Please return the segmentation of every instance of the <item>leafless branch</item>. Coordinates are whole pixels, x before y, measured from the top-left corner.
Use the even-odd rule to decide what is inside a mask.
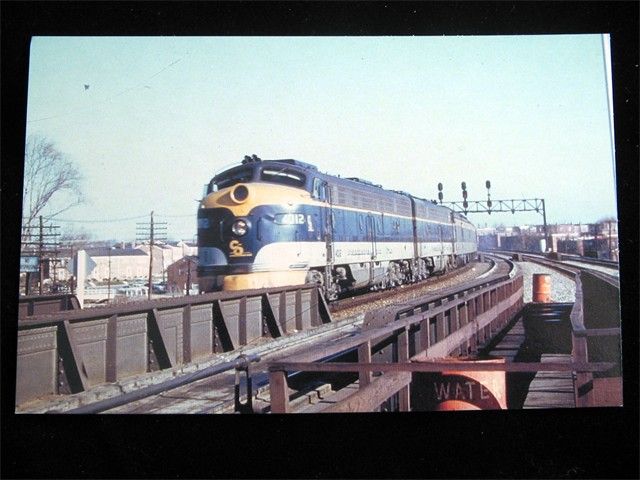
[[[27,227],[33,227],[36,218],[41,215],[45,215],[50,219],[66,210],[83,202],[81,183],[82,178],[77,167],[60,152],[50,140],[38,135],[28,137],[25,150],[23,203],[23,224]],[[52,201],[61,198],[68,196],[63,207],[54,209]]]

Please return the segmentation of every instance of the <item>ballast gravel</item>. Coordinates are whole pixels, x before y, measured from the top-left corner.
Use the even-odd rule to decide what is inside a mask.
[[[516,264],[525,277],[523,278],[524,288],[523,299],[525,303],[532,301],[533,281],[533,274],[549,274],[551,277],[551,301],[557,303],[569,303],[575,301],[575,282],[569,278],[552,269],[530,262],[517,262]]]

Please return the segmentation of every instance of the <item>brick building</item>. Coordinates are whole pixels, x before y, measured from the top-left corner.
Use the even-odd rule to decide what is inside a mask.
[[[167,268],[167,288],[168,292],[187,293],[187,286],[189,283],[189,293],[193,294],[198,293],[197,286],[198,282],[197,269],[197,263],[198,257],[193,255],[188,255],[171,264]]]

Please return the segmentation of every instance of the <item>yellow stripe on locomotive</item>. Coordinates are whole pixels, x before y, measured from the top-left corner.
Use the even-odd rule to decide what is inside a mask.
[[[323,206],[327,204],[312,198],[309,192],[293,187],[267,183],[241,183],[208,195],[201,201],[201,208],[217,208],[221,207],[229,209],[236,217],[247,216],[255,206],[266,205],[280,205],[285,206],[302,205]]]
[[[199,272],[201,291],[249,289],[300,284],[310,281],[320,284],[328,298],[335,298],[337,292],[364,287],[381,288],[419,280],[431,274],[469,261],[476,252],[475,228],[463,217],[445,208],[402,192],[389,191],[358,179],[347,179],[319,173],[315,167],[295,160],[250,160],[240,166],[234,167],[214,177],[209,186],[209,192],[201,201],[198,216]]]

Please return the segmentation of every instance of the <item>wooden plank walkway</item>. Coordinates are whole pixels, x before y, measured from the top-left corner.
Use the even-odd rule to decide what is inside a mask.
[[[572,372],[537,372],[534,377],[532,374],[512,373],[507,375],[508,390],[510,382],[516,383],[512,387],[520,392],[515,402],[517,406],[509,408],[538,409],[561,408],[575,408],[574,391],[574,380]],[[525,329],[523,320],[519,319],[499,341],[490,349],[489,355],[503,357],[507,363],[514,362],[525,340]],[[327,392],[311,405],[304,406],[295,412],[304,413],[315,413],[346,398],[357,391],[357,383],[337,392]],[[542,354],[540,358],[541,363],[557,362],[562,363],[571,363],[571,354]]]
[[[359,382],[357,381],[341,389],[336,392],[334,391],[325,392],[324,395],[320,396],[320,400],[307,406],[303,406],[299,409],[296,410],[296,413],[319,413],[330,406],[347,399],[350,396],[358,392],[359,388]]]
[[[572,372],[537,372],[529,387],[529,391],[525,400],[523,407],[525,409],[561,408],[575,408],[574,389],[574,381]],[[571,355],[567,354],[543,354],[541,358],[541,363],[555,362],[570,363],[571,359]]]
[[[520,349],[522,344],[525,340],[525,330],[523,320],[519,319],[496,345],[490,350],[490,355],[495,356],[504,357],[506,363],[513,362],[515,357]]]

